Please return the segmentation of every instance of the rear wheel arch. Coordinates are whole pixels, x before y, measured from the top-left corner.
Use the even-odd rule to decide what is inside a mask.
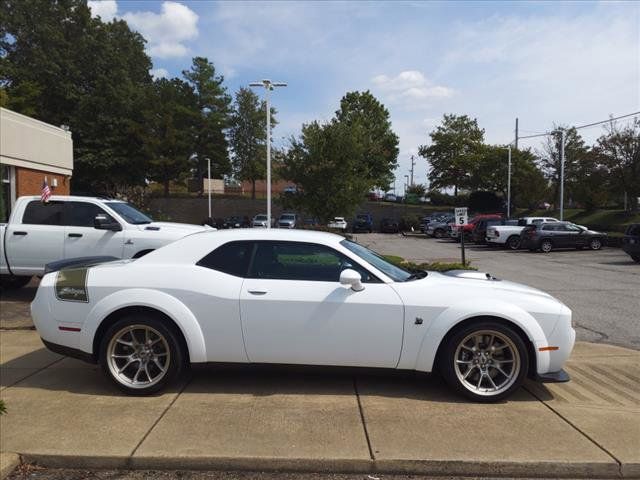
[[[433,371],[438,371],[440,367],[440,363],[444,353],[447,344],[452,337],[460,331],[474,324],[488,321],[500,324],[509,328],[515,331],[524,343],[527,348],[528,364],[528,369],[527,376],[531,377],[535,375],[537,371],[537,360],[536,351],[533,342],[521,326],[514,322],[501,317],[489,315],[484,315],[467,318],[452,326],[442,338],[438,346],[434,360]]]
[[[157,318],[164,320],[167,327],[171,329],[178,339],[187,365],[190,363],[190,353],[186,339],[182,330],[176,322],[169,316],[165,313],[152,307],[144,306],[127,306],[112,312],[103,319],[95,333],[93,340],[92,353],[97,361],[101,343],[109,328],[121,319],[127,316],[139,314],[151,315]]]

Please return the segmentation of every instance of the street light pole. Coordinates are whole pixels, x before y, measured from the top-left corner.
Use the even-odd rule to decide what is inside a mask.
[[[212,214],[211,193],[211,160],[207,156],[206,161],[207,159],[208,173],[208,218],[212,218]]]
[[[250,86],[255,87],[265,87],[266,107],[266,132],[267,148],[266,152],[267,160],[267,177],[266,181],[267,185],[267,228],[270,229],[272,224],[271,219],[271,130],[270,107],[270,91],[277,87],[286,87],[287,83],[276,82],[266,79],[261,80],[263,81],[250,83]]]
[[[511,156],[511,145],[509,145],[508,148],[508,174],[507,197],[507,218],[510,219],[511,205],[511,163],[512,165]]]
[[[563,128],[561,131],[560,162],[561,160],[560,185],[560,221],[563,221],[564,211],[564,189],[565,151],[565,131]]]

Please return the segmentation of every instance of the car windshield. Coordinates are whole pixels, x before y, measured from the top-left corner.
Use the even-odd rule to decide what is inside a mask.
[[[153,220],[148,216],[144,214],[131,205],[127,203],[121,202],[105,202],[106,205],[117,213],[128,223],[136,225],[147,224],[151,223]]]
[[[368,220],[368,216],[366,215],[357,215],[357,217],[355,218],[362,220]]]
[[[257,215],[255,218],[256,221],[262,221],[267,220],[267,215]]]
[[[361,245],[349,240],[343,240],[340,244],[388,276],[393,280],[397,282],[404,282],[414,278],[411,273],[391,263],[375,252]]]
[[[295,215],[291,214],[284,214],[280,216],[281,221],[282,220],[293,220],[295,219]]]

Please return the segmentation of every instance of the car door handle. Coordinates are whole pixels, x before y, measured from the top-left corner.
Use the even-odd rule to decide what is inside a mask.
[[[79,238],[83,236],[83,234],[77,233],[70,233],[69,232],[68,237],[73,238]]]
[[[268,292],[264,291],[254,290],[250,290],[247,292],[253,295],[264,295]]]
[[[23,231],[15,231],[14,230],[13,235],[24,236],[28,234],[27,232]]]

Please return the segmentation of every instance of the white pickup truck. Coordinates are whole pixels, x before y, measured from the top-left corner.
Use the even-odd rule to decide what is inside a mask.
[[[503,246],[516,251],[520,245],[520,236],[522,231],[526,225],[553,222],[558,222],[557,219],[550,217],[523,217],[518,220],[518,226],[503,225],[489,226],[486,232],[486,240],[489,246]]]
[[[47,263],[72,258],[92,256],[104,256],[120,258],[138,258],[151,251],[187,235],[211,228],[207,226],[161,222],[156,222],[124,201],[93,197],[67,196],[52,196],[46,204],[36,196],[18,198],[7,224],[0,224],[0,285],[4,288],[19,288],[27,284],[33,275],[43,275]]]

